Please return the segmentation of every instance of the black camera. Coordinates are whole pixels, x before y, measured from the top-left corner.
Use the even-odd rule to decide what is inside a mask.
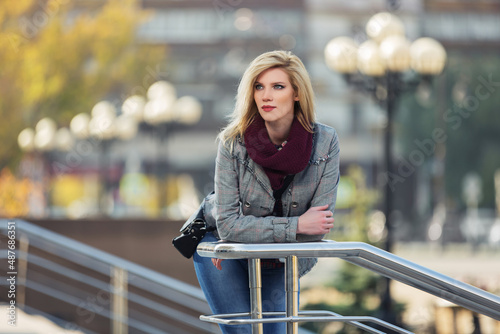
[[[203,221],[198,221],[194,220],[186,229],[181,230],[182,234],[173,239],[172,242],[174,246],[183,256],[190,259],[196,250],[197,246],[207,231],[206,223],[202,220]]]
[[[183,226],[180,230],[182,234],[179,236],[175,237],[172,241],[173,246],[185,257],[189,259],[192,257],[196,250],[197,246],[204,236],[206,232],[215,230],[215,228],[207,227],[204,216],[203,203],[198,210],[198,212],[189,219]]]

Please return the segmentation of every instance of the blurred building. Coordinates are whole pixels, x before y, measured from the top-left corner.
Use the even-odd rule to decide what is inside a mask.
[[[143,6],[154,11],[152,17],[139,31],[140,40],[144,43],[166,45],[168,51],[167,64],[162,65],[161,79],[168,80],[176,86],[179,95],[189,94],[195,96],[203,102],[203,119],[191,129],[175,133],[167,145],[174,169],[201,168],[205,170],[205,175],[200,178],[198,185],[209,184],[213,181],[213,166],[216,149],[215,136],[226,123],[232,109],[239,79],[249,62],[257,55],[266,51],[277,49],[290,49],[300,55],[304,55],[306,32],[305,26],[307,14],[304,1],[181,1],[166,1],[144,0]],[[201,156],[192,153],[193,149],[197,152],[209,152],[209,155]]]
[[[142,131],[131,141],[114,143],[109,156],[111,183],[117,185],[126,171],[154,174],[161,170],[167,178],[182,174],[191,175],[199,198],[213,189],[213,174],[216,149],[215,136],[226,123],[233,106],[239,78],[250,61],[263,52],[276,49],[291,50],[303,60],[310,73],[316,95],[317,111],[320,121],[336,128],[340,135],[341,147],[341,170],[343,174],[350,164],[363,166],[369,187],[379,187],[378,176],[383,170],[383,133],[386,117],[385,112],[369,96],[348,86],[340,75],[330,71],[325,64],[324,49],[329,40],[338,36],[350,36],[360,43],[366,39],[365,24],[373,14],[390,9],[404,21],[407,39],[414,40],[423,36],[435,38],[445,46],[449,57],[472,57],[486,53],[498,53],[500,38],[499,4],[495,1],[435,1],[413,0],[409,1],[363,0],[341,1],[319,0],[268,1],[228,0],[201,1],[197,0],[142,0],[139,5],[151,11],[150,19],[140,27],[137,33],[140,43],[164,46],[168,54],[166,63],[144,70],[144,81],[150,84],[157,80],[167,80],[175,86],[178,96],[193,95],[203,104],[203,115],[198,123],[189,127],[173,124],[167,128],[168,132],[162,142],[152,131]],[[444,161],[436,156],[434,164],[440,168],[423,168],[412,174],[397,188],[397,207],[402,213],[399,219],[411,221],[415,214],[430,220],[435,208],[443,201],[444,183],[442,174]],[[445,110],[451,98],[443,94],[436,94],[438,110]],[[442,91],[455,83],[446,81],[445,74],[435,80]],[[396,142],[396,157],[404,157],[406,153]],[[398,112],[417,113],[400,103]],[[98,165],[100,158],[96,155],[88,159],[88,164]]]

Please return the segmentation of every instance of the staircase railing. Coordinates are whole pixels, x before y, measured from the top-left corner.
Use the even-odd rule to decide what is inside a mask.
[[[208,333],[221,333],[217,325],[204,322],[199,319],[198,314],[209,312],[209,308],[201,289],[169,277],[147,268],[32,224],[21,220],[0,220],[0,268],[7,276],[1,277],[2,300],[31,312],[37,309],[42,312],[62,319],[61,323],[65,328],[78,329],[86,333]],[[42,300],[41,305],[32,305],[30,301]],[[61,312],[61,307],[54,308],[55,304],[64,305],[65,312]],[[15,284],[11,286],[7,278],[12,277]],[[14,291],[13,298],[8,299],[10,289]]]
[[[205,321],[215,323],[231,325],[240,324],[252,324],[253,333],[262,333],[262,324],[266,322],[287,322],[287,333],[297,333],[297,323],[303,321],[341,321],[346,322],[372,333],[383,333],[360,322],[372,322],[400,333],[411,333],[406,330],[372,317],[344,317],[327,311],[298,312],[298,270],[297,257],[336,257],[439,297],[478,313],[480,313],[500,321],[500,297],[424,267],[368,244],[359,242],[345,242],[324,241],[320,242],[298,243],[252,244],[228,243],[224,242],[202,243],[198,246],[198,254],[202,256],[223,259],[249,259],[249,271],[251,312],[236,314],[222,314],[199,317]],[[261,299],[260,258],[285,258],[285,266],[286,312],[267,313],[262,311]],[[273,318],[266,318],[266,316],[281,316]],[[251,319],[242,319],[246,316]]]

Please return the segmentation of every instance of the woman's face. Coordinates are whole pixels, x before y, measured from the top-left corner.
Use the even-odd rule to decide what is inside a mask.
[[[263,72],[258,76],[254,86],[254,99],[260,114],[266,122],[286,121],[291,123],[293,121],[294,113],[294,102],[298,101],[298,97],[291,84],[287,73],[280,68],[271,68]]]

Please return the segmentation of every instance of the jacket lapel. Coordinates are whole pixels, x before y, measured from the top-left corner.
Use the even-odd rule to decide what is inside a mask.
[[[240,158],[241,160],[243,157],[243,162],[245,165],[252,173],[265,192],[267,192],[273,198],[273,191],[269,179],[266,174],[263,168],[252,160],[248,154],[246,147],[241,137],[237,137],[237,144],[241,147],[237,150],[241,153]]]
[[[257,181],[270,196],[273,197],[273,192],[269,179],[261,166],[257,164],[248,156],[247,159],[248,163],[248,167],[252,170]]]

